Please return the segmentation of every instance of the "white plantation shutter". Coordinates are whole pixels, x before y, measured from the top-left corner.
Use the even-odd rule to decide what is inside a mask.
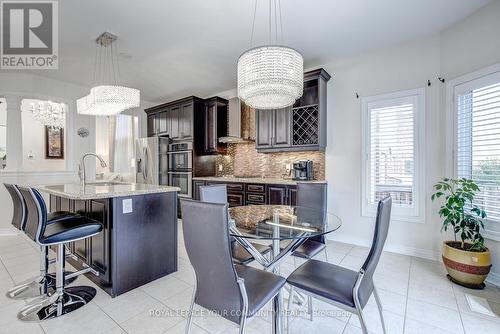
[[[414,151],[414,105],[411,103],[403,104],[371,109],[370,112],[370,131],[371,135],[370,144],[370,190],[369,203],[374,204],[383,198],[390,194],[393,199],[393,205],[409,207],[413,207]]]
[[[363,103],[364,127],[364,194],[363,209],[366,213],[375,209],[378,201],[389,195],[392,197],[394,214],[401,216],[418,216],[418,204],[417,187],[419,155],[419,135],[417,127],[417,120],[423,97],[423,90],[414,90],[366,98]]]
[[[456,86],[454,95],[456,115],[456,171],[457,177],[471,179],[477,182],[481,190],[476,196],[475,203],[487,212],[489,220],[500,221],[500,73],[490,75]]]

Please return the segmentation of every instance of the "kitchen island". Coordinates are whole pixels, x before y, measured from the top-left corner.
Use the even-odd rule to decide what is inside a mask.
[[[50,194],[50,211],[65,211],[76,212],[103,223],[103,231],[96,236],[69,244],[69,249],[76,257],[68,257],[67,261],[78,270],[88,265],[100,274],[97,276],[88,272],[87,277],[113,297],[121,294],[176,271],[178,266],[177,253],[177,193],[180,189],[176,187],[160,186],[134,183],[103,182],[84,185],[72,184],[36,186],[39,191]]]

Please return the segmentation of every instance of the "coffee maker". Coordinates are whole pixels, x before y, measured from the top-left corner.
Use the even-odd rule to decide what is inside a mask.
[[[305,181],[313,180],[313,161],[309,160],[300,160],[293,163],[293,171],[294,176],[293,178],[294,180]]]

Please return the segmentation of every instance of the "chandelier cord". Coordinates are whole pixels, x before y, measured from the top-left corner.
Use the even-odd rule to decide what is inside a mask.
[[[278,2],[279,17],[280,25],[281,39],[281,43],[285,44],[284,43],[283,23],[282,16],[281,4],[281,0],[277,0]]]
[[[255,26],[256,15],[257,7],[257,0],[255,0],[254,10],[252,26],[250,41],[250,47],[254,46],[253,45],[253,41]]]
[[[273,43],[272,42],[272,24],[271,19],[272,15],[271,14],[272,10],[271,1],[273,0],[269,0],[269,16],[268,14],[269,20],[269,44]]]

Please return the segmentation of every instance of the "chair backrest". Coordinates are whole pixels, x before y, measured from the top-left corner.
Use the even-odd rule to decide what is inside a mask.
[[[296,203],[297,207],[296,214],[298,218],[303,221],[307,221],[312,224],[316,225],[320,224],[323,225],[327,223],[327,184],[325,183],[297,182],[297,194]],[[325,243],[324,236],[310,237],[310,240],[319,241],[317,242]]]
[[[4,183],[5,187],[9,193],[12,199],[13,205],[13,212],[12,225],[16,228],[23,231],[25,227],[26,221],[26,205],[24,200],[16,185]]]
[[[34,241],[39,242],[40,236],[44,233],[47,221],[47,209],[44,200],[42,196],[36,189],[27,187],[17,186],[26,204],[27,214],[26,224],[24,230],[27,235]]]
[[[213,203],[226,204],[227,202],[227,187],[225,184],[219,185],[199,186],[200,197],[200,201],[209,203]]]
[[[365,273],[360,285],[359,292],[359,299],[363,307],[367,302],[373,291],[373,276],[379,261],[388,233],[390,223],[392,203],[392,198],[388,196],[379,201],[378,205],[373,239],[370,251],[362,267]]]
[[[184,241],[187,253],[196,275],[196,288],[195,303],[209,310],[214,311],[231,321],[239,323],[243,302],[243,298],[237,282],[238,277],[232,262],[228,226],[227,204],[208,203],[189,200],[180,200],[183,214],[182,226],[184,235]]]

